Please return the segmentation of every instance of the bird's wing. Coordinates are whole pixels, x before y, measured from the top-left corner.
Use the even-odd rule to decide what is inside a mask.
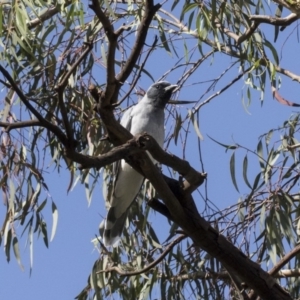
[[[126,110],[121,119],[120,124],[128,130],[130,131],[131,126],[132,114],[134,107],[133,105],[131,108],[130,106],[130,108]]]
[[[120,124],[129,131],[130,131],[131,127],[132,115],[131,115],[133,108],[133,106],[126,110],[122,117],[120,121]],[[121,161],[119,160],[113,164],[113,174],[116,176],[117,176]],[[115,179],[113,184],[115,187],[116,178]]]
[[[105,224],[104,235],[103,234],[104,241],[105,246],[115,246],[120,238],[126,219],[128,210],[138,193],[142,184],[143,180],[143,176],[137,172],[129,165],[123,160],[114,163],[113,172],[115,176],[111,198],[109,199],[110,207]],[[121,120],[120,124],[130,131],[131,127],[132,117],[132,111],[134,107],[132,107],[126,111]]]

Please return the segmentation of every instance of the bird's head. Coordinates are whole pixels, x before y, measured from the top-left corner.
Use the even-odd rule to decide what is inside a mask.
[[[153,105],[158,107],[161,108],[165,108],[166,104],[168,103],[170,99],[172,94],[177,87],[177,85],[171,85],[169,82],[165,81],[159,81],[161,82],[157,82],[152,85],[151,85],[146,94],[148,99],[150,100]]]

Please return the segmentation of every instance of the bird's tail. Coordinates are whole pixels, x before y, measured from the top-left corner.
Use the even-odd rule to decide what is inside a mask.
[[[115,207],[111,207],[108,212],[107,218],[106,218],[104,231],[103,236],[104,245],[107,246],[111,246],[115,247],[117,246],[123,230],[127,216],[128,212],[128,210],[125,211],[122,215],[117,218],[115,217],[114,208]]]

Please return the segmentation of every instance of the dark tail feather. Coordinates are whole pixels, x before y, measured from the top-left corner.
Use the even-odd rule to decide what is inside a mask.
[[[116,247],[121,236],[125,223],[127,216],[127,211],[120,216],[120,217],[116,218],[114,212],[114,207],[111,207],[108,212],[107,218],[105,222],[105,226],[103,236],[104,245],[107,246],[111,246]]]

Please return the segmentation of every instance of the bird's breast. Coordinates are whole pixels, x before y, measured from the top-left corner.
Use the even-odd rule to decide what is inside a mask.
[[[130,132],[134,135],[146,132],[154,138],[162,148],[164,140],[164,110],[157,110],[150,108],[145,107],[145,108],[139,110],[133,114],[131,122],[131,128]]]

